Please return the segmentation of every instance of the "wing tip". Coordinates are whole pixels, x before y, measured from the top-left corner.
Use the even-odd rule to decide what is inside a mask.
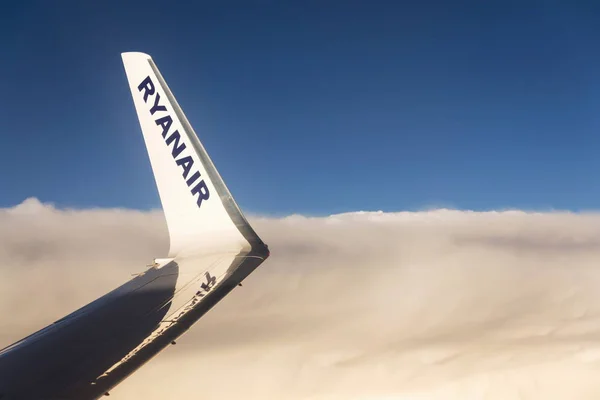
[[[125,61],[129,59],[133,59],[138,58],[146,60],[152,60],[151,56],[145,53],[141,52],[122,52],[121,55],[123,61]]]

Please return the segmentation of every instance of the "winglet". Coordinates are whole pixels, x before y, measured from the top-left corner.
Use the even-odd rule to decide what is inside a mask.
[[[268,255],[268,249],[249,224],[243,215],[155,64],[149,55],[137,52],[122,53],[124,66],[150,160],[168,226],[170,241],[169,257],[197,253],[246,249],[258,254]]]

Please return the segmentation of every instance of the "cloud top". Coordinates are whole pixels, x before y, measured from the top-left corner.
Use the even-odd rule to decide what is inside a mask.
[[[417,212],[360,212],[321,217],[251,218],[251,223],[272,250],[272,257],[248,278],[244,284],[219,304],[173,347],[158,356],[113,392],[114,397],[132,399],[196,398],[295,399],[596,399],[600,394],[600,290],[600,214],[559,212],[533,213],[520,211],[476,212],[440,209]],[[115,209],[63,210],[31,198],[17,206],[0,210],[1,347],[57,319],[120,284],[167,251],[167,234],[162,213]]]

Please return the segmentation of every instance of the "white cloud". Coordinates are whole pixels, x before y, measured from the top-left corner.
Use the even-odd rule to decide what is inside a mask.
[[[600,388],[600,214],[536,213],[513,211],[483,213],[442,209],[419,212],[385,213],[352,213],[322,218],[296,216],[275,219],[255,218],[250,220],[272,250],[272,257],[183,337],[112,392],[115,398],[138,399],[192,398],[215,399],[549,399],[598,399]],[[129,279],[131,274],[141,271],[154,257],[165,255],[167,234],[161,213],[124,210],[59,210],[31,198],[15,208],[0,210],[0,317],[0,347],[60,317]]]

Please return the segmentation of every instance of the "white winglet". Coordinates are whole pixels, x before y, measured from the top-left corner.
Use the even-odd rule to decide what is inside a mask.
[[[124,66],[151,163],[170,234],[170,246],[169,257],[228,251],[249,250],[257,245],[265,246],[252,229],[242,214],[159,71],[149,55],[135,52],[122,53]]]

